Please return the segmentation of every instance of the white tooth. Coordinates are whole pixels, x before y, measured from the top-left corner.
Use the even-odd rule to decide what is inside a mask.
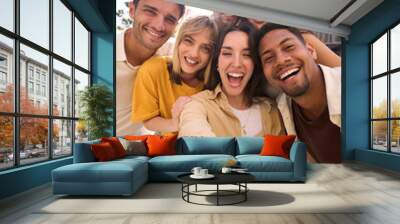
[[[196,61],[191,59],[187,57],[186,56],[186,61],[190,64],[195,64],[198,62]]]
[[[241,73],[228,73],[228,75],[236,78],[242,77],[245,76]]]
[[[289,75],[294,72],[295,72],[299,70],[299,68],[293,68],[295,69],[291,69],[281,75],[280,78],[282,81],[284,79]]]
[[[160,34],[149,29],[150,30],[148,30],[150,34],[157,37],[161,37],[161,34]]]

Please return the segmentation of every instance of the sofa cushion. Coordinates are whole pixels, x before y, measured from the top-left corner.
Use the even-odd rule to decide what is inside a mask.
[[[110,162],[83,163],[72,164],[61,167],[53,170],[53,181],[66,182],[125,182],[132,181],[132,173],[136,170],[140,170],[140,167],[147,166],[145,162],[138,160],[133,160],[129,163],[117,162],[110,161]]]
[[[289,159],[290,149],[296,137],[295,135],[285,135],[277,136],[269,135],[265,135],[264,140],[264,145],[260,153],[260,155],[265,156],[278,156],[283,157]]]
[[[113,160],[119,157],[115,154],[115,151],[110,143],[106,142],[104,142],[97,144],[93,144],[91,145],[91,149],[97,161],[101,161],[100,162]]]
[[[261,150],[263,147],[264,142],[264,138],[262,137],[237,137],[236,140],[237,144],[236,145],[236,155],[253,154],[259,154]]]
[[[136,161],[149,162],[147,161],[151,158],[146,156],[131,155],[130,156],[126,156],[126,157],[111,161],[114,162],[122,162],[131,163],[133,161],[138,160]]]
[[[125,156],[126,156],[126,152],[123,146],[117,137],[104,137],[100,139],[102,140],[100,141],[104,142],[108,142],[112,147],[114,151],[117,158],[121,158]]]
[[[147,154],[147,148],[145,142],[144,142],[141,140],[127,140],[123,138],[119,138],[120,141],[124,148],[126,152],[126,155],[135,155],[146,156]]]
[[[177,135],[164,136],[152,135],[154,136],[149,136],[146,141],[148,149],[148,156],[152,157],[156,156],[171,155],[175,155],[176,153],[176,145]]]
[[[184,155],[164,156],[154,157],[149,160],[149,170],[152,172],[156,171],[171,172],[171,171],[176,172],[191,172],[192,167],[202,167],[208,169],[212,172],[216,172],[220,170],[226,164],[229,159],[236,159],[230,155],[221,155],[209,154],[207,155]]]
[[[235,157],[238,161],[241,168],[247,168],[249,172],[292,172],[293,170],[293,163],[289,160],[282,157],[275,156],[271,156],[249,155],[239,155]]]
[[[131,181],[132,173],[133,169],[132,166],[120,163],[104,162],[100,162],[96,163],[77,163],[64,166],[53,170],[53,181],[66,182],[108,182],[106,181],[115,182],[120,182]],[[139,162],[136,164],[140,164]]]
[[[231,137],[183,137],[178,140],[177,147],[177,154],[191,155],[210,154],[216,154],[235,155],[235,138]]]

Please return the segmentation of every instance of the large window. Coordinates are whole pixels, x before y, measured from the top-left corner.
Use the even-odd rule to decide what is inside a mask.
[[[382,35],[370,45],[371,59],[371,77],[370,79],[371,89],[371,149],[395,153],[400,153],[400,67],[400,23],[398,25],[390,29]]]
[[[85,125],[78,122],[79,118],[79,92],[90,84],[90,33],[87,27],[64,0],[1,0],[0,17],[0,170],[14,168],[20,166],[72,155],[74,141],[79,141],[75,136],[79,136],[79,140],[87,140]]]

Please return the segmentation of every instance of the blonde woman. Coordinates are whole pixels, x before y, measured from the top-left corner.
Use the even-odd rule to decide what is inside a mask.
[[[178,132],[178,119],[184,105],[191,100],[190,96],[203,90],[204,86],[204,80],[209,76],[211,64],[210,59],[213,52],[213,47],[217,32],[216,24],[207,16],[199,16],[188,20],[183,23],[177,36],[172,59],[164,57],[154,57],[150,59],[141,66],[138,72],[133,91],[132,114],[132,118],[133,122],[143,122],[145,127],[150,130],[165,133],[174,132]]]

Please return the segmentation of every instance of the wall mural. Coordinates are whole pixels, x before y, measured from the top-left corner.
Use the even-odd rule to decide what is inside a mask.
[[[185,136],[242,136],[295,135],[308,146],[308,161],[331,163],[341,162],[341,40],[337,36],[270,23],[252,18],[248,18],[181,5],[164,0],[117,0],[116,90],[117,94],[117,136],[140,135],[154,133],[163,135],[176,134],[180,137]]]

